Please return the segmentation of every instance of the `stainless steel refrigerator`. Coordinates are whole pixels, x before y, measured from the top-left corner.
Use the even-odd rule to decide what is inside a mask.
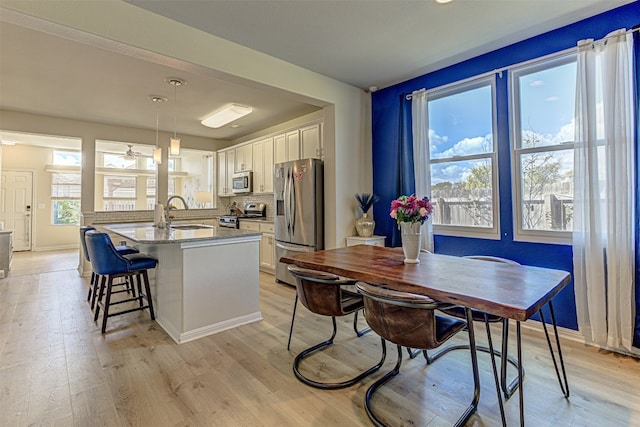
[[[276,164],[274,170],[275,226],[276,254],[276,280],[295,286],[295,280],[287,270],[287,265],[279,261],[282,256],[287,256],[324,249],[324,203],[323,162],[318,159],[304,159]]]

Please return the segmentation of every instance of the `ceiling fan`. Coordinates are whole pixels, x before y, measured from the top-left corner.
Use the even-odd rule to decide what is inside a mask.
[[[140,155],[142,155],[142,153],[135,151],[133,151],[133,145],[131,144],[127,144],[128,148],[128,149],[125,153],[124,158],[127,160],[134,160]]]

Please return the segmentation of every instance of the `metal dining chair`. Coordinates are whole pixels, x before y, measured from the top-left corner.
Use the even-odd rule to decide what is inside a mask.
[[[342,279],[332,274],[288,265],[288,270],[295,279],[297,298],[304,306],[312,312],[319,315],[332,317],[333,332],[329,339],[304,350],[295,357],[293,365],[294,374],[302,382],[313,387],[323,389],[338,389],[348,387],[380,369],[386,357],[386,350],[384,351],[380,360],[377,364],[369,368],[350,379],[338,382],[325,382],[307,377],[300,370],[300,365],[303,360],[311,355],[332,345],[337,332],[336,317],[348,315],[364,309],[363,298],[359,294],[343,290],[344,286],[356,284],[354,280]],[[371,329],[359,331],[355,328],[359,337]]]
[[[480,392],[479,372],[477,358],[473,323],[470,310],[467,309],[467,321],[435,314],[435,310],[449,306],[424,296],[390,290],[379,286],[358,282],[355,286],[364,299],[365,315],[368,324],[383,340],[383,350],[387,340],[397,345],[397,363],[391,371],[370,386],[365,395],[365,408],[368,416],[376,426],[387,426],[374,411],[372,400],[376,392],[385,384],[399,374],[402,361],[402,347],[427,350],[439,347],[466,327],[468,331],[474,390],[471,402],[458,419],[455,426],[463,426],[477,409]],[[504,420],[502,400],[499,399],[501,412]]]

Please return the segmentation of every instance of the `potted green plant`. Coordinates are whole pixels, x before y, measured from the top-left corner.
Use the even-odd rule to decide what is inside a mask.
[[[375,222],[372,217],[369,217],[368,212],[372,205],[378,201],[379,201],[379,197],[372,193],[363,193],[357,194],[355,196],[363,215],[355,221],[357,234],[362,237],[372,237],[375,226]]]

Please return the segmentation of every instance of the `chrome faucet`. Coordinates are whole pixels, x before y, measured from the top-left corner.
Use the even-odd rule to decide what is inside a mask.
[[[170,208],[170,202],[174,199],[176,198],[181,200],[186,211],[187,210],[189,209],[187,203],[184,198],[178,195],[173,195],[167,200],[166,207],[166,228],[169,229],[171,225]]]

